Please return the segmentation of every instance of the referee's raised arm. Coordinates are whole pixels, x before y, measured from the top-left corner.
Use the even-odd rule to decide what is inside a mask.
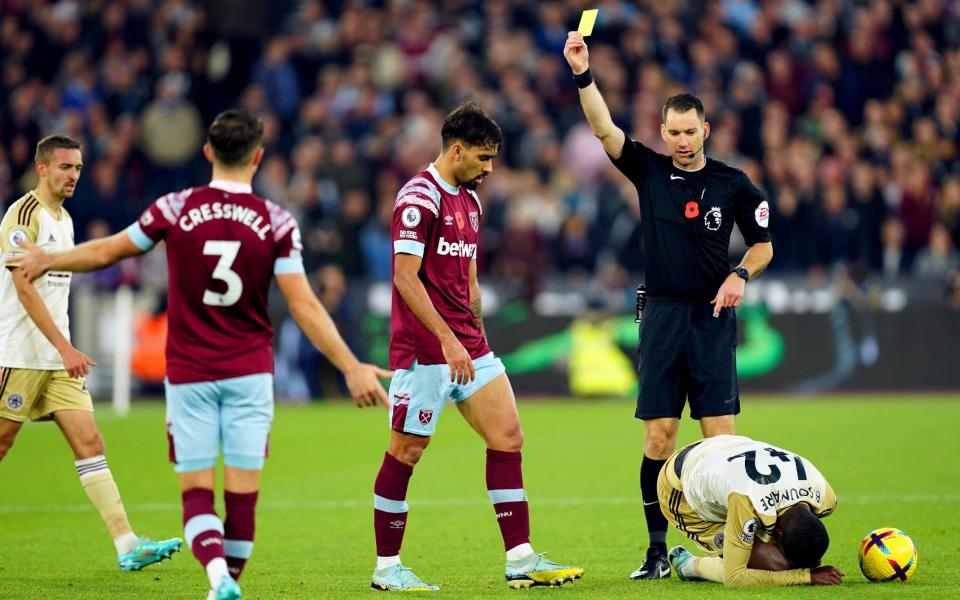
[[[618,159],[621,155],[625,140],[625,133],[613,121],[608,108],[598,88],[594,82],[589,66],[589,55],[587,45],[579,32],[571,31],[568,35],[563,52],[564,56],[571,68],[574,75],[574,79],[579,89],[580,101],[587,120],[591,126],[595,135],[601,142],[605,151],[611,158]]]

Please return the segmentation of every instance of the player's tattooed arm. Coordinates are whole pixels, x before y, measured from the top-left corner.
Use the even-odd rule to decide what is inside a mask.
[[[482,318],[482,313],[481,294],[477,274],[477,267],[476,260],[472,260],[470,265],[468,278],[470,297],[470,309],[476,324],[480,329],[485,338],[485,331]]]
[[[482,312],[481,301],[479,297],[478,297],[471,300],[471,311],[474,317],[476,324],[480,329],[485,338],[485,331],[482,318]]]

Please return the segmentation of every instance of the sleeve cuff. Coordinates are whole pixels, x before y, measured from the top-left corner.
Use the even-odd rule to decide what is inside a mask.
[[[155,246],[155,242],[146,235],[139,224],[139,222],[135,222],[126,229],[128,236],[134,245],[144,252],[148,252]]]
[[[274,266],[274,275],[280,275],[298,273],[305,273],[305,269],[303,263],[302,258],[296,257],[285,257],[276,259]]]
[[[394,254],[402,253],[415,255],[422,257],[424,254],[425,245],[423,243],[411,240],[396,240],[393,242],[394,248]]]

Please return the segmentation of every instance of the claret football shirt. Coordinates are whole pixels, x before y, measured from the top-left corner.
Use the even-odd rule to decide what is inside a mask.
[[[133,243],[146,252],[160,241],[165,241],[169,273],[168,302],[169,326],[166,351],[168,380],[175,384],[212,381],[259,373],[272,373],[274,366],[272,350],[273,332],[267,309],[268,292],[273,275],[303,272],[301,236],[295,219],[286,209],[253,194],[250,185],[216,180],[208,185],[165,195],[154,202],[127,231]]]
[[[443,180],[432,164],[427,169],[419,173],[402,187],[396,198],[391,229],[394,254],[406,253],[423,257],[419,276],[433,305],[472,358],[476,359],[490,352],[487,342],[470,309],[469,282],[470,262],[476,259],[482,210],[476,193],[462,186],[453,186]],[[407,305],[394,285],[393,291],[390,336],[390,368],[395,369],[408,369],[415,359],[421,364],[445,364],[439,341],[423,324]]]

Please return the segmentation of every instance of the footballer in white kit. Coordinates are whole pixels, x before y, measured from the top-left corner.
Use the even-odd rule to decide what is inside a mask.
[[[833,512],[837,501],[835,493],[823,475],[809,460],[781,448],[742,436],[720,435],[688,445],[669,458],[658,476],[658,496],[663,513],[672,524],[713,557],[697,559],[680,547],[671,550],[670,557],[682,579],[706,579],[732,585],[778,585],[818,583],[815,572],[830,540],[820,520]]]

